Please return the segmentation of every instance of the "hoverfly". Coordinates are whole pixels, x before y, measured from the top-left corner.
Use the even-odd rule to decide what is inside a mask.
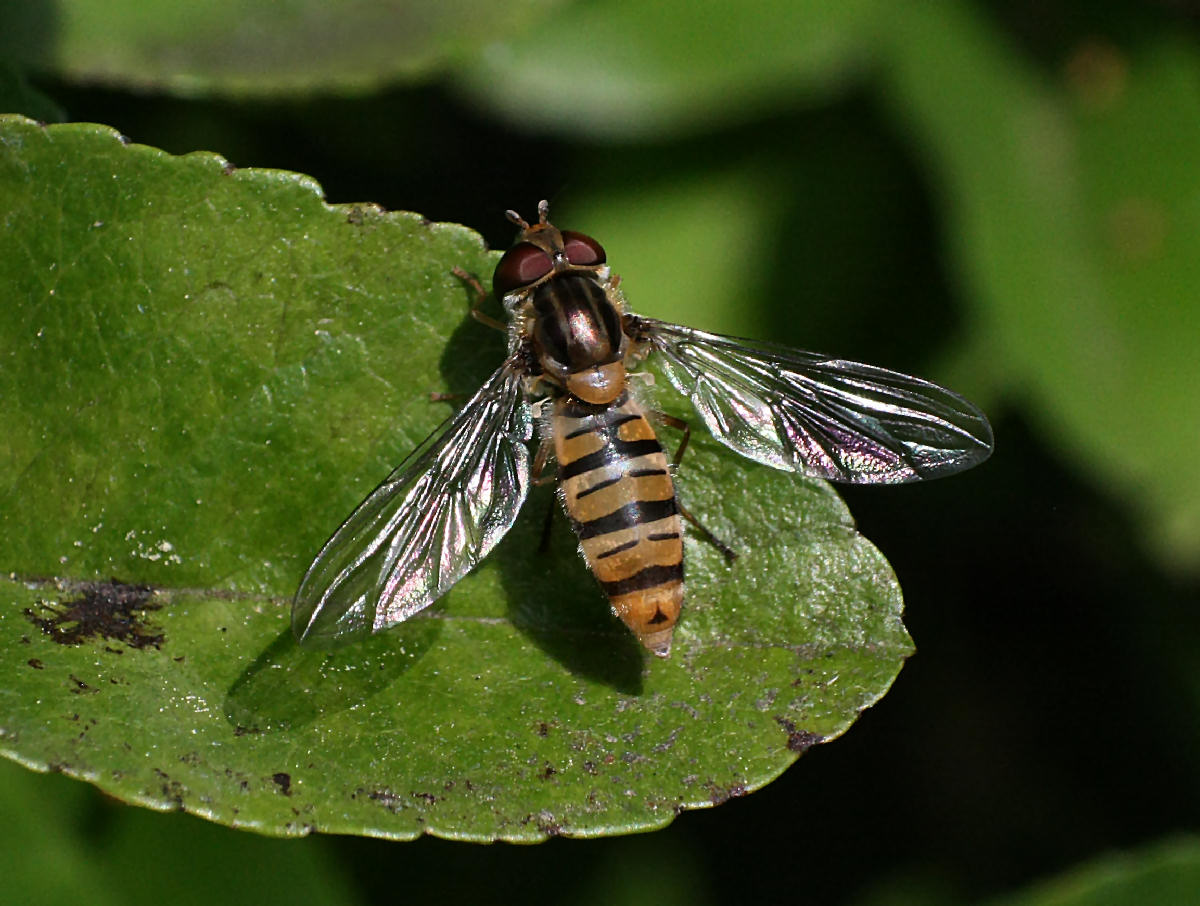
[[[690,400],[716,440],[756,462],[833,481],[864,484],[901,483],[948,475],[982,462],[992,452],[993,434],[984,415],[967,400],[933,383],[882,368],[710,333],[630,313],[600,244],[589,236],[552,226],[545,200],[533,225],[508,212],[521,233],[496,266],[492,285],[508,316],[508,357],[459,412],[422,444],[359,506],[324,546],[302,580],[293,605],[293,629],[300,642],[338,642],[386,629],[428,607],[485,557],[511,527],[527,495],[533,469],[552,453],[557,463],[559,496],[579,540],[582,554],[609,597],[613,611],[654,655],[667,656],[684,598],[682,528],[670,465],[631,384],[631,370],[653,353],[673,386]],[[535,426],[541,444],[534,464],[528,448]]]

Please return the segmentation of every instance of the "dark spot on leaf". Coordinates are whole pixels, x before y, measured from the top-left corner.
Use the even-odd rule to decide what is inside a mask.
[[[397,813],[405,809],[406,805],[399,795],[390,790],[382,789],[368,791],[360,787],[353,795],[354,799],[361,794],[365,794],[371,800],[379,804],[390,812]]]
[[[224,771],[224,776],[232,781],[237,782],[240,789],[244,791],[249,790],[249,783],[245,776],[239,773],[236,773],[227,767]]]
[[[551,765],[547,762],[541,774],[541,778],[544,780],[551,778],[559,772]]]
[[[744,786],[739,783],[728,788],[721,788],[714,786],[710,786],[710,802],[715,806],[723,804],[733,798],[740,798],[746,794],[746,790]]]
[[[56,603],[42,602],[39,613],[29,607],[24,612],[25,616],[47,636],[62,645],[77,645],[97,637],[124,643],[131,648],[160,648],[165,637],[146,621],[146,612],[160,609],[160,605],[151,600],[153,593],[149,587],[114,582],[86,583],[79,587],[80,597]]]
[[[173,657],[173,661],[177,663],[183,663],[185,660],[185,656],[181,656]]]
[[[169,775],[159,769],[155,768],[154,773],[162,782],[161,790],[163,797],[172,803],[176,809],[183,810],[184,806],[183,797],[183,787],[179,782],[171,779]]]
[[[27,662],[29,666],[35,669],[39,670],[44,669],[44,663],[39,659],[35,658],[31,658]]]
[[[285,772],[277,772],[272,775],[272,780],[279,788],[281,793],[286,796],[291,796],[291,778],[289,774]]]
[[[593,775],[597,774],[596,764],[591,760],[583,762],[583,767],[585,771],[589,774]]]
[[[542,819],[537,822],[538,829],[550,837],[555,837],[562,834],[562,826],[558,823],[552,820],[548,820]]]
[[[792,681],[791,686],[795,687],[799,686],[805,682],[807,677],[811,677],[816,671],[812,668],[808,668],[803,671],[803,675],[798,677]]]
[[[124,653],[124,649],[114,648],[108,645],[104,645],[104,650],[109,653],[120,655]]]
[[[240,725],[236,725],[234,731],[234,736],[239,737],[251,734],[258,734],[262,732],[259,727],[245,727]]]
[[[700,718],[700,713],[694,707],[687,703],[682,701],[672,702],[670,706],[676,707],[682,710],[694,719],[699,720]]]
[[[90,686],[85,682],[72,674],[69,677],[75,687],[70,690],[72,694],[94,694],[100,690]]]
[[[814,745],[824,742],[824,737],[806,730],[799,729],[793,722],[781,716],[776,716],[776,721],[788,734],[786,746],[791,751],[802,754]]]
[[[548,736],[550,727],[546,722],[539,722],[536,726],[537,735],[544,738]]]
[[[350,206],[346,219],[347,223],[358,226],[366,222],[368,218],[368,213],[380,213],[383,209],[376,205],[367,206],[359,204]]]
[[[757,710],[764,711],[769,709],[773,704],[778,695],[779,691],[777,688],[769,688],[762,697],[756,700],[754,704]]]
[[[233,174],[238,170],[237,166],[228,161],[225,161],[222,168],[223,174],[228,176]]]
[[[673,747],[683,727],[676,727],[668,736],[666,740],[655,745],[652,751],[656,753],[662,753],[667,751]]]
[[[421,799],[431,806],[442,799],[431,792],[418,792],[414,791],[409,794],[414,798]]]

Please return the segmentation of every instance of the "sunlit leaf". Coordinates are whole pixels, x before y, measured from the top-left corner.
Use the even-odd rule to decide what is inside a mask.
[[[93,125],[42,126],[12,117],[0,121],[0,286],[0,393],[8,415],[0,452],[0,534],[5,538],[0,595],[0,750],[24,764],[84,778],[122,799],[282,835],[319,830],[408,838],[424,832],[467,839],[537,840],[553,834],[594,835],[664,826],[682,809],[715,804],[767,784],[811,745],[836,737],[885,692],[912,647],[900,621],[901,599],[889,566],[859,535],[832,489],[742,461],[697,435],[679,475],[682,501],[742,554],[734,566],[696,538],[688,539],[688,602],[670,660],[649,659],[611,614],[560,515],[546,551],[537,544],[554,495],[541,487],[492,557],[430,610],[388,633],[331,654],[299,650],[289,628],[289,600],[311,556],[350,510],[447,412],[428,392],[473,390],[503,354],[502,339],[465,315],[470,293],[449,271],[456,264],[485,275],[495,259],[470,230],[364,206],[327,206],[313,181],[292,173],[232,169],[210,153],[172,157]],[[662,381],[648,392],[650,404],[683,415],[682,404]]]

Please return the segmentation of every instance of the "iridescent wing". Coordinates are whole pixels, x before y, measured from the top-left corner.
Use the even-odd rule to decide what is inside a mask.
[[[353,640],[401,622],[431,604],[484,558],[511,527],[528,491],[530,467],[527,443],[531,436],[531,417],[522,389],[522,378],[511,362],[506,362],[449,422],[445,429],[430,436],[362,503],[328,541],[306,573],[293,602],[293,630],[300,643],[330,644]]]
[[[637,316],[628,320],[631,333],[658,352],[661,366],[676,389],[689,398],[716,439],[745,456],[775,468],[810,474],[827,480],[862,484],[910,482],[956,473],[986,460],[993,448],[992,431],[983,413],[953,392],[924,380],[870,365],[836,359],[756,341],[731,338]]]

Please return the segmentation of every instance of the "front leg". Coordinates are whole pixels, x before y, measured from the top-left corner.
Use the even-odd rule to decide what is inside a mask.
[[[484,289],[478,278],[461,268],[456,266],[451,270],[452,274],[465,283],[474,292],[475,297],[470,310],[471,316],[482,324],[507,333],[506,324],[484,313],[481,309],[489,294]]]

